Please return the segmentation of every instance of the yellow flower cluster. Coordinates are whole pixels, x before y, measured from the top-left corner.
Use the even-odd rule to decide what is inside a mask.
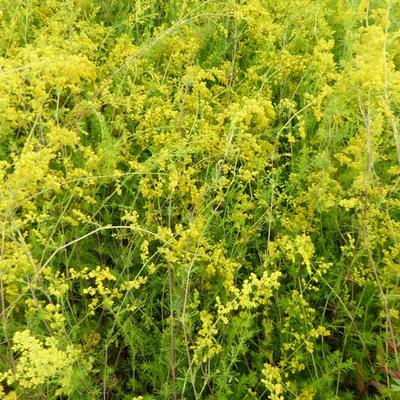
[[[215,336],[218,334],[218,330],[216,326],[216,322],[211,314],[205,310],[200,311],[200,317],[202,325],[198,333],[195,344],[193,348],[195,352],[193,360],[195,364],[201,363],[205,363],[215,355],[221,351],[221,346],[217,341]]]
[[[244,281],[242,287],[234,289],[234,298],[223,304],[218,296],[216,298],[216,316],[205,310],[200,311],[201,327],[197,334],[195,344],[192,348],[194,351],[194,361],[197,363],[202,362],[206,362],[221,351],[221,345],[217,342],[218,328],[219,324],[229,325],[234,311],[244,312],[263,305],[266,311],[268,304],[275,291],[280,287],[279,279],[282,275],[281,271],[270,274],[265,271],[260,279],[254,274]]]
[[[31,389],[40,385],[49,384],[55,381],[60,387],[57,393],[62,394],[68,394],[68,388],[71,383],[73,368],[79,357],[80,352],[71,345],[67,345],[65,350],[61,350],[59,341],[53,337],[49,337],[42,341],[33,336],[29,330],[14,333],[13,350],[19,354],[15,368],[0,375],[0,381],[5,381],[10,385],[17,382],[23,388]]]
[[[139,288],[147,282],[147,277],[139,277],[133,280],[128,280],[118,284],[116,283],[117,279],[115,275],[111,272],[109,267],[102,267],[98,266],[94,269],[89,269],[88,267],[84,267],[80,272],[72,268],[69,271],[70,276],[73,281],[78,280],[86,281],[90,284],[82,289],[82,294],[89,295],[90,301],[88,305],[88,311],[89,315],[94,315],[97,308],[101,306],[108,310],[112,310],[113,306],[117,300],[121,300],[125,293]]]
[[[285,390],[279,368],[272,365],[268,363],[265,363],[262,372],[262,377],[261,381],[269,392],[268,398],[271,400],[284,400],[284,396]]]

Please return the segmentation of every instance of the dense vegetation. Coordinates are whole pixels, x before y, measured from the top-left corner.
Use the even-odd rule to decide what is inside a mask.
[[[243,400],[400,398],[400,289],[400,2],[396,0],[0,0],[0,399],[48,399],[231,399]]]

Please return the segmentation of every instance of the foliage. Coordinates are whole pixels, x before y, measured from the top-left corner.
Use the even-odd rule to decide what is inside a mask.
[[[224,0],[220,1],[180,0],[0,0],[0,325],[0,397],[6,399],[300,399],[399,398],[400,160],[400,3],[395,0]]]

